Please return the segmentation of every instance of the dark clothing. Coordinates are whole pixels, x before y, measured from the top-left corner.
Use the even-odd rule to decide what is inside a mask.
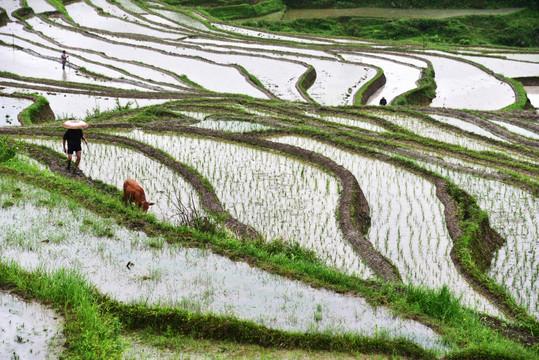
[[[387,103],[386,99],[384,98],[382,98],[379,103],[381,105],[386,105]]]
[[[83,135],[83,133],[81,129],[68,129],[65,133],[63,137],[64,140],[67,140],[68,146],[67,154],[72,154],[77,151],[82,151],[81,142]]]

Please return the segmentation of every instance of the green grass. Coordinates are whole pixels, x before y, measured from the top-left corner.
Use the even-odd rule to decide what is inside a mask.
[[[35,121],[39,120],[40,115],[44,109],[44,108],[49,106],[48,100],[44,97],[40,95],[36,94],[23,94],[25,95],[29,95],[35,98],[36,100],[33,104],[26,108],[19,114],[19,118],[22,125],[27,126],[34,124]]]
[[[4,136],[0,136],[0,163],[9,161],[10,160],[15,157],[15,156],[18,152],[18,145],[14,144],[10,141],[8,141],[8,138]]]
[[[283,4],[282,0],[267,0],[251,2],[247,3],[243,1],[218,1],[213,0],[208,1],[194,0],[165,0],[163,1],[171,5],[178,5],[196,7],[210,16],[222,20],[230,20],[257,17],[284,10],[285,6]]]
[[[333,8],[370,7],[405,8],[489,8],[514,7],[524,7],[532,5],[536,5],[537,1],[517,0],[491,0],[487,1],[483,0],[444,0],[443,2],[436,0],[404,0],[396,2],[392,1],[382,0],[316,0],[309,1],[303,0],[284,0],[285,4],[290,8]]]
[[[394,42],[408,42],[420,45],[489,45],[528,48],[539,47],[539,38],[536,33],[539,26],[539,10],[524,9],[513,14],[493,16],[467,16],[444,19],[392,19],[370,18],[334,18],[300,19],[292,21],[285,21],[273,22],[249,20],[242,24],[275,32],[316,34],[330,36],[354,37],[368,40]]]
[[[139,228],[151,235],[161,235],[169,242],[175,243],[182,242],[191,246],[210,247],[214,252],[235,260],[244,260],[264,270],[332,290],[357,293],[366,298],[371,304],[388,306],[402,316],[419,319],[442,330],[444,339],[450,344],[460,344],[452,354],[489,354],[513,356],[517,352],[532,358],[537,355],[533,351],[509,340],[483,325],[473,310],[463,309],[444,288],[438,291],[378,282],[367,282],[340,273],[321,264],[312,253],[305,251],[296,245],[277,242],[272,243],[239,241],[223,233],[210,234],[160,223],[152,216],[142,214],[121,204],[119,193],[114,197],[72,180],[43,174],[17,161],[11,161],[0,167],[0,174],[57,192],[100,215],[114,218],[120,226],[136,222]],[[226,339],[268,346],[275,346],[282,342],[292,347],[335,350],[344,351],[353,344],[361,349],[371,348],[386,354],[388,344],[385,340],[378,343],[371,340],[349,337],[338,339],[313,336],[295,335],[279,332],[268,337],[268,333],[257,325],[219,317],[196,316],[172,309],[115,304],[108,309],[129,328],[137,328],[161,330],[171,323],[183,333],[214,339]],[[394,344],[402,356],[412,349]],[[216,331],[223,326],[223,321],[229,326],[227,334]],[[426,352],[421,356],[430,356]]]
[[[75,22],[70,16],[66,10],[64,4],[62,0],[47,0],[52,6],[56,8],[58,12],[59,12],[66,17],[67,20],[73,23],[75,23]]]
[[[261,89],[262,89],[268,92],[269,94],[269,91],[259,79],[255,76],[249,72],[242,66],[238,64],[235,64],[233,65],[240,69],[242,73],[246,75],[250,80],[251,82]]]
[[[424,106],[429,105],[436,94],[436,84],[434,75],[434,71],[430,63],[428,68],[423,68],[421,72],[421,76],[418,82],[419,86],[401,95],[397,96],[393,102],[393,105],[400,106],[409,106],[420,105]]]
[[[123,350],[123,346],[120,340],[120,324],[117,318],[105,313],[103,307],[94,294],[91,287],[76,272],[68,270],[61,270],[51,274],[40,271],[35,271],[31,273],[26,272],[17,265],[0,262],[0,286],[9,288],[16,293],[39,300],[43,302],[52,304],[56,310],[65,317],[64,334],[66,339],[64,357],[71,359],[121,359],[121,354]]]

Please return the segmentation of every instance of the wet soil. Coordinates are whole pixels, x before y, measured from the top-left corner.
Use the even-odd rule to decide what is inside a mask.
[[[270,142],[252,135],[223,133],[218,131],[183,126],[182,121],[171,120],[166,122],[148,124],[147,129],[153,131],[183,133],[228,140],[266,149],[278,151],[313,163],[336,174],[342,183],[342,194],[339,206],[339,220],[341,228],[346,237],[370,267],[384,280],[394,282],[400,281],[400,276],[392,263],[375,251],[371,244],[362,235],[367,231],[370,221],[368,204],[353,175],[329,159],[302,149],[287,145]],[[135,141],[110,135],[92,133],[89,137],[96,140],[117,143],[133,148],[181,173],[196,188],[208,209],[214,210],[218,214],[226,214],[213,193],[205,188],[197,175],[185,170],[182,165],[156,150]],[[420,171],[414,168],[408,168],[408,170],[435,182],[437,195],[444,205],[447,226],[453,241],[462,236],[463,232],[457,219],[458,206],[448,193],[446,180],[435,177],[430,172]],[[489,263],[496,249],[503,244],[503,240],[487,223],[482,225],[483,240],[478,246],[478,257],[484,260],[478,264],[483,270]],[[498,294],[491,293],[488,288],[471,274],[467,272],[459,262],[453,248],[451,255],[456,267],[476,290],[484,294],[509,316],[516,316],[507,305],[506,299],[500,299]],[[339,137],[329,140],[325,137],[320,140],[351,151],[393,163],[398,166],[407,166],[397,163],[388,156],[347,147],[336,141]],[[259,233],[227,216],[225,224],[242,237],[256,238]],[[0,129],[0,133],[25,134],[25,135],[40,134],[51,136],[60,136],[58,132],[33,128]],[[132,128],[132,124],[124,123],[92,124],[93,129],[116,127]],[[279,127],[288,127],[291,125],[275,118],[264,118],[263,123]],[[286,131],[280,130],[273,133],[299,135],[296,131]],[[501,180],[507,180],[504,175],[490,174],[491,177]],[[60,172],[64,170],[52,161],[51,166]],[[530,115],[524,112],[522,121],[529,121]],[[294,113],[282,109],[281,113],[289,116]],[[269,132],[262,132],[256,136],[268,136]],[[274,113],[276,109],[269,107],[267,111]],[[458,116],[461,112],[453,112],[450,116]],[[521,338],[526,339],[526,333],[524,329]],[[31,155],[36,157],[40,156],[38,152]],[[303,105],[299,111],[306,111]],[[519,118],[519,113],[511,115]],[[195,103],[203,100],[193,99]],[[410,152],[410,150],[399,149],[405,152]],[[453,165],[461,170],[461,166]],[[230,105],[238,104],[233,101]]]

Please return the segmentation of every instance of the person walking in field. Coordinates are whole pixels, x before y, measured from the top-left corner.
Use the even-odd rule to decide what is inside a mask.
[[[386,101],[385,97],[382,97],[380,101],[379,100],[379,105],[384,106],[387,104],[387,99]]]
[[[76,155],[76,159],[72,171],[76,174],[81,172],[78,168],[80,163],[82,154],[81,140],[85,141],[86,145],[88,145],[87,141],[83,134],[82,129],[68,129],[65,133],[63,137],[63,149],[65,153],[67,153],[68,158],[67,165],[68,172],[71,168],[72,155],[75,151]],[[66,140],[67,142],[67,150],[66,147]]]
[[[68,58],[69,56],[67,55],[65,50],[64,49],[61,56],[62,68],[64,70],[65,70],[65,66]]]

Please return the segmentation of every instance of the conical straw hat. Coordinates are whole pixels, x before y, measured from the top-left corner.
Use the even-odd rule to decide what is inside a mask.
[[[65,121],[62,125],[63,127],[69,129],[84,129],[88,127],[88,124],[85,122],[81,120],[72,119]]]

